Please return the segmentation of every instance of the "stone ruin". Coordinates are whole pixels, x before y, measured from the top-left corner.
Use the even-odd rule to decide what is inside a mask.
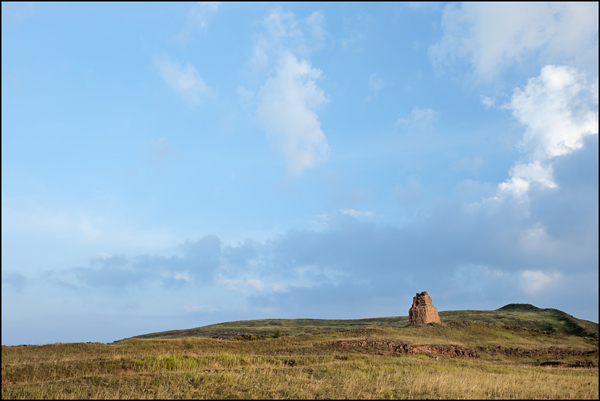
[[[408,324],[410,325],[417,324],[440,323],[440,320],[437,309],[433,306],[431,298],[428,293],[424,291],[414,297],[412,306],[409,310],[409,319]]]

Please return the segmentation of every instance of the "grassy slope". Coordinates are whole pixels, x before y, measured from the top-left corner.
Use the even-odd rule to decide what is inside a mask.
[[[271,335],[277,331],[282,335],[311,334],[326,332],[341,332],[364,327],[401,328],[406,327],[408,322],[407,316],[361,319],[336,320],[320,319],[267,319],[227,322],[190,329],[176,330],[146,334],[133,337],[147,339],[156,338],[212,337],[229,338],[248,333],[258,336],[266,336]],[[561,311],[554,309],[541,309],[529,304],[510,304],[494,311],[447,311],[439,312],[441,322],[447,324],[465,321],[472,321],[500,326],[517,327],[548,332],[552,333],[598,338],[598,324],[588,321],[575,318]]]
[[[53,399],[126,398],[131,399],[216,398],[373,399],[447,398],[598,399],[598,324],[580,320],[555,309],[540,309],[530,305],[512,304],[494,311],[440,311],[441,324],[407,326],[407,317],[395,317],[349,320],[297,319],[272,319],[231,322],[191,329],[149,334],[108,344],[96,343],[51,344],[39,346],[2,346],[2,399]],[[476,355],[455,352],[455,350],[474,351]],[[270,337],[277,330],[284,335]]]
[[[110,344],[82,343],[2,347],[2,398],[137,398],[342,398],[346,399],[393,398],[503,398],[598,399],[598,369],[564,368],[559,369],[543,367],[545,363],[560,363],[565,365],[598,363],[598,341],[592,338],[505,327],[485,322],[455,322],[442,324],[393,328],[365,327],[342,332],[291,335],[277,338],[238,337],[221,339],[195,337],[168,339],[128,339]],[[389,353],[389,342],[417,345],[446,345],[477,349],[478,358],[439,356],[423,353],[395,355]],[[560,354],[498,353],[498,345],[510,350],[559,349],[566,351],[582,351]],[[301,321],[304,326],[322,329],[324,321]],[[265,321],[253,321],[257,328],[264,328]],[[356,324],[368,321],[383,323],[382,319],[365,319]],[[238,322],[239,327],[246,329],[248,322]]]

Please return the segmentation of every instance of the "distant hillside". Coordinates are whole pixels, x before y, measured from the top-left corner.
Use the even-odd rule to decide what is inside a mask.
[[[139,335],[131,338],[146,339],[162,339],[190,337],[229,338],[246,334],[257,336],[272,336],[321,333],[328,332],[340,332],[370,327],[375,328],[402,328],[407,326],[408,316],[359,319],[265,319],[227,322],[189,329],[175,330]],[[513,328],[517,327],[549,333],[586,337],[599,338],[599,328],[597,323],[579,319],[557,309],[541,309],[529,304],[509,304],[493,311],[482,311],[472,310],[439,312],[440,319],[443,324],[457,325],[461,322],[475,322]]]

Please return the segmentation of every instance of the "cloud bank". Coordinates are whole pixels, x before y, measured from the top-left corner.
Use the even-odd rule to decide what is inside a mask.
[[[543,63],[556,62],[566,63],[576,66],[586,66],[597,62],[598,18],[598,3],[473,3],[467,2],[447,4],[444,8],[441,25],[444,34],[440,41],[430,47],[429,54],[434,66],[440,70],[448,68],[463,58],[472,65],[475,76],[482,80],[489,80],[497,76],[503,69],[522,64],[527,60],[535,57]]]

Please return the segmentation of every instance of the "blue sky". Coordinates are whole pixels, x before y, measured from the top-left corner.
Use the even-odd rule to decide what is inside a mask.
[[[2,3],[2,345],[114,340],[144,333],[196,327],[225,321],[264,318],[358,318],[407,315],[415,292],[428,291],[438,310],[495,309],[509,303],[531,303],[539,307],[560,309],[580,318],[598,322],[598,3],[585,3],[21,3]]]

